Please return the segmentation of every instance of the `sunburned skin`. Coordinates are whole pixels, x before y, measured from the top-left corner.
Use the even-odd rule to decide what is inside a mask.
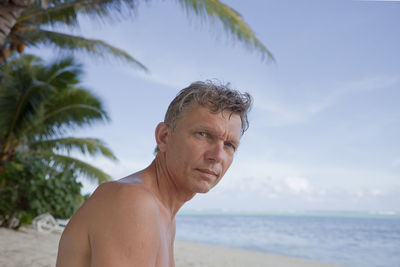
[[[172,129],[162,122],[156,127],[156,139],[159,151],[154,160],[146,169],[119,180],[102,184],[76,213],[71,219],[64,231],[60,241],[56,267],[86,267],[93,266],[97,267],[108,266],[118,267],[133,266],[170,267],[174,266],[173,244],[175,235],[175,215],[185,202],[191,199],[196,193],[206,193],[219,182],[231,164],[241,136],[241,120],[239,116],[228,112],[212,113],[205,107],[193,104],[178,121],[176,127]]]

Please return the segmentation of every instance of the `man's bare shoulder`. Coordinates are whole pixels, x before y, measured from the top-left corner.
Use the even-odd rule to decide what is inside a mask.
[[[135,182],[130,183],[122,180],[117,181],[108,182],[99,186],[87,202],[87,212],[91,214],[94,218],[103,217],[108,217],[112,222],[114,217],[122,223],[125,221],[137,220],[144,216],[157,216],[158,210],[158,205],[155,197],[152,192],[141,183]]]
[[[92,195],[72,217],[66,228],[67,232],[75,230],[84,231],[88,234],[92,233],[109,225],[112,225],[117,222],[119,226],[123,226],[137,220],[156,219],[158,216],[158,207],[157,202],[151,191],[145,187],[142,183],[137,182],[133,183],[122,182],[118,181],[107,182],[99,185]]]
[[[160,243],[160,225],[159,210],[157,202],[151,191],[139,183],[124,183],[117,181],[105,183],[99,186],[92,195],[72,218],[66,232],[71,232],[64,239],[78,239],[78,232],[84,232],[87,237],[91,251],[91,266],[127,266],[131,263],[135,263],[139,266],[147,266],[152,263],[154,267],[154,261],[157,257],[157,253]]]
[[[115,181],[107,182],[100,185],[98,187],[94,192],[90,198],[91,199],[97,201],[111,196],[123,200],[123,198],[127,198],[132,199],[139,198],[143,197],[155,200],[154,199],[153,195],[149,189],[142,183],[140,179],[133,177],[129,177]]]
[[[96,255],[92,260],[92,266],[110,266],[118,262],[121,266],[125,266],[125,263],[135,263],[139,266],[144,266],[156,260],[160,244],[160,224],[159,209],[156,201],[151,191],[142,185],[137,183],[124,183],[117,181],[100,185],[93,195],[88,201],[88,212],[90,216],[88,224],[89,235],[91,246]]]

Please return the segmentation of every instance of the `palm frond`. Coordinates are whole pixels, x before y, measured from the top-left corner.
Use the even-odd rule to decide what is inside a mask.
[[[135,12],[139,1],[131,0],[99,0],[95,1],[87,0],[69,0],[60,2],[45,10],[41,9],[37,6],[26,11],[23,16],[19,18],[18,22],[30,26],[34,25],[38,28],[42,25],[51,25],[60,24],[74,27],[78,26],[78,15],[87,15],[92,18],[97,18],[101,20],[108,18],[111,19],[117,19],[123,17],[123,12],[131,14]],[[217,0],[177,0],[185,10],[203,18],[211,18],[212,20],[221,22],[225,31],[231,36],[246,45],[249,49],[259,51],[263,59],[275,60],[272,53],[268,50],[242,18],[240,14],[235,10]],[[74,46],[72,49],[78,48]]]
[[[106,18],[112,19],[111,14],[116,12],[120,15],[126,14],[132,15],[135,11],[137,9],[138,1],[132,0],[98,0],[94,1],[88,0],[69,0],[63,1],[54,2],[49,8],[45,9],[42,8],[38,5],[34,5],[27,9],[17,21],[19,23],[23,23],[30,22],[27,24],[44,25],[54,25],[61,22],[63,25],[74,26],[78,26],[78,15],[85,15],[95,19],[103,20]]]
[[[48,152],[42,151],[44,152],[37,152],[33,155],[40,157],[49,162],[52,167],[61,170],[67,169],[71,169],[71,168],[91,181],[100,183],[111,180],[110,176],[98,168],[97,168],[90,164],[75,158],[69,156],[56,154],[46,151]]]
[[[105,121],[109,119],[101,101],[96,95],[78,86],[82,71],[81,65],[76,63],[72,58],[66,58],[47,64],[40,61],[35,61],[35,57],[25,55],[12,61],[6,66],[1,66],[5,77],[0,80],[0,114],[2,118],[0,122],[0,136],[1,146],[3,150],[9,147],[13,138],[18,143],[18,138],[23,136],[25,140],[37,140],[38,136],[47,137],[63,134],[68,127],[79,127],[91,125],[95,122]]]
[[[0,82],[0,115],[2,119],[0,122],[0,132],[5,140],[5,149],[7,149],[10,144],[11,138],[18,138],[23,129],[32,123],[40,112],[40,104],[46,97],[49,92],[49,88],[47,86],[36,79],[38,71],[39,73],[41,61],[36,57],[27,55],[27,56],[15,59],[8,64],[1,67],[1,70],[4,75]]]
[[[92,93],[87,90],[80,88],[69,88],[63,91],[60,91],[49,97],[43,107],[45,111],[32,127],[26,129],[25,134],[28,134],[29,130],[36,129],[32,132],[45,136],[49,136],[58,135],[64,133],[66,129],[69,129],[77,127],[89,126],[96,122],[104,121],[108,121],[109,118],[100,100]]]
[[[74,51],[80,51],[95,55],[105,59],[108,56],[112,56],[126,62],[131,64],[136,67],[144,71],[148,72],[148,69],[140,62],[131,56],[126,52],[113,46],[106,43],[100,40],[88,39],[83,37],[41,29],[31,27],[26,29],[21,35],[23,36],[23,39],[32,44],[37,44],[52,45],[63,50]]]
[[[244,21],[239,13],[233,9],[217,0],[177,0],[187,11],[192,12],[202,17],[209,17],[221,22],[225,30],[229,33],[235,38],[246,45],[251,49],[254,49],[260,52],[263,59],[267,58],[271,60],[275,60],[272,54],[256,36],[254,32],[251,29]]]
[[[83,154],[88,154],[92,156],[101,155],[109,159],[114,160],[118,160],[113,153],[101,140],[94,138],[82,138],[66,137],[62,138],[36,141],[30,144],[32,149],[38,151],[65,151],[69,153],[73,150],[79,150]]]
[[[24,25],[44,25],[49,24],[53,25],[57,23],[62,23],[66,25],[73,26],[78,26],[78,19],[77,8],[82,1],[75,1],[76,3],[72,2],[62,3],[46,9],[44,9],[39,5],[33,5],[29,6],[17,20],[17,23]]]

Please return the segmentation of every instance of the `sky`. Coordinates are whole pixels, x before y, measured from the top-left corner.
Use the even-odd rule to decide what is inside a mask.
[[[199,195],[183,206],[182,211],[279,212],[328,211],[400,212],[400,65],[400,1],[354,1],[346,0],[302,1],[226,0],[222,2],[238,11],[257,36],[274,55],[276,62],[263,61],[257,52],[251,51],[225,33],[218,23],[211,23],[183,10],[176,1],[152,1],[140,4],[137,12],[128,18],[109,24],[93,22],[82,17],[80,30],[73,33],[103,40],[128,52],[149,68],[150,74],[113,60],[95,60],[81,54],[75,53],[85,67],[84,85],[102,99],[112,122],[73,132],[75,136],[89,136],[103,139],[120,160],[116,164],[100,157],[85,159],[108,173],[116,180],[148,166],[154,157],[154,129],[163,119],[166,109],[179,90],[198,80],[215,79],[224,83],[230,82],[232,88],[251,93],[255,101],[250,114],[250,128],[243,137],[232,166],[219,184],[207,194]],[[83,179],[83,193],[92,192],[96,186]],[[41,48],[29,50],[43,55],[47,53]]]

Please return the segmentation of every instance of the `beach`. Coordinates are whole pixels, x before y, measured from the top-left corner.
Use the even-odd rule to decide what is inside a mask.
[[[311,261],[248,251],[220,247],[187,242],[177,241],[175,244],[175,257],[176,267],[257,267],[261,266],[282,267],[333,267],[337,265],[319,263]],[[23,228],[17,231],[0,228],[0,267],[51,267],[55,265],[58,243],[61,234],[54,233],[48,234],[40,233],[35,230],[27,228]]]

